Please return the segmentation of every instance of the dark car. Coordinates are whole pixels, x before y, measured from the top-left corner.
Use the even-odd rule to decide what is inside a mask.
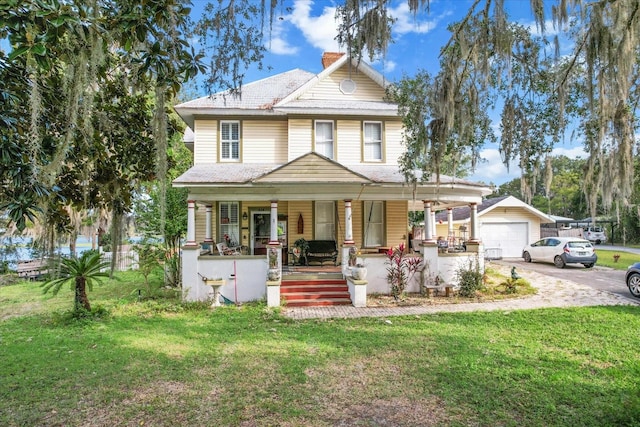
[[[635,297],[640,298],[640,262],[637,262],[628,267],[626,274],[626,283],[631,294]]]

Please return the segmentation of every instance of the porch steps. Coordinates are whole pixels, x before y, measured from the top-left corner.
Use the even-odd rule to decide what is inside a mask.
[[[340,274],[336,275],[322,274],[320,275],[292,275],[284,276],[280,288],[281,296],[286,302],[286,306],[293,307],[331,306],[334,305],[352,305],[346,281]]]

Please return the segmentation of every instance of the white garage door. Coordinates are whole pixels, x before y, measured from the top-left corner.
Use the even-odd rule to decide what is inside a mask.
[[[503,258],[522,257],[522,249],[529,243],[528,228],[528,223],[524,223],[483,223],[480,227],[480,237],[483,243],[485,250],[493,248],[497,248],[501,249],[501,254]]]

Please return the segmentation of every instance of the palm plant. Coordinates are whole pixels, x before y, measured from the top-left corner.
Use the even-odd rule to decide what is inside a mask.
[[[55,296],[59,291],[63,284],[70,283],[71,289],[75,289],[74,308],[76,311],[82,308],[88,311],[92,311],[87,294],[87,288],[92,291],[94,282],[101,283],[102,279],[109,276],[108,269],[109,263],[101,260],[101,253],[92,251],[86,251],[79,257],[68,258],[61,261],[58,277],[41,284],[45,293],[51,290]]]

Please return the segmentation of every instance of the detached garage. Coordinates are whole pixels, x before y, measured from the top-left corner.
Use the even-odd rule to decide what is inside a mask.
[[[499,257],[512,258],[521,257],[523,247],[529,243],[538,240],[540,236],[540,224],[554,222],[550,217],[540,211],[512,196],[504,196],[499,198],[487,199],[477,207],[479,236],[484,246],[487,257]],[[452,208],[453,235],[457,237],[469,228],[470,216],[470,208],[466,207]],[[445,210],[436,214],[436,235],[450,237],[448,218],[449,212]]]

